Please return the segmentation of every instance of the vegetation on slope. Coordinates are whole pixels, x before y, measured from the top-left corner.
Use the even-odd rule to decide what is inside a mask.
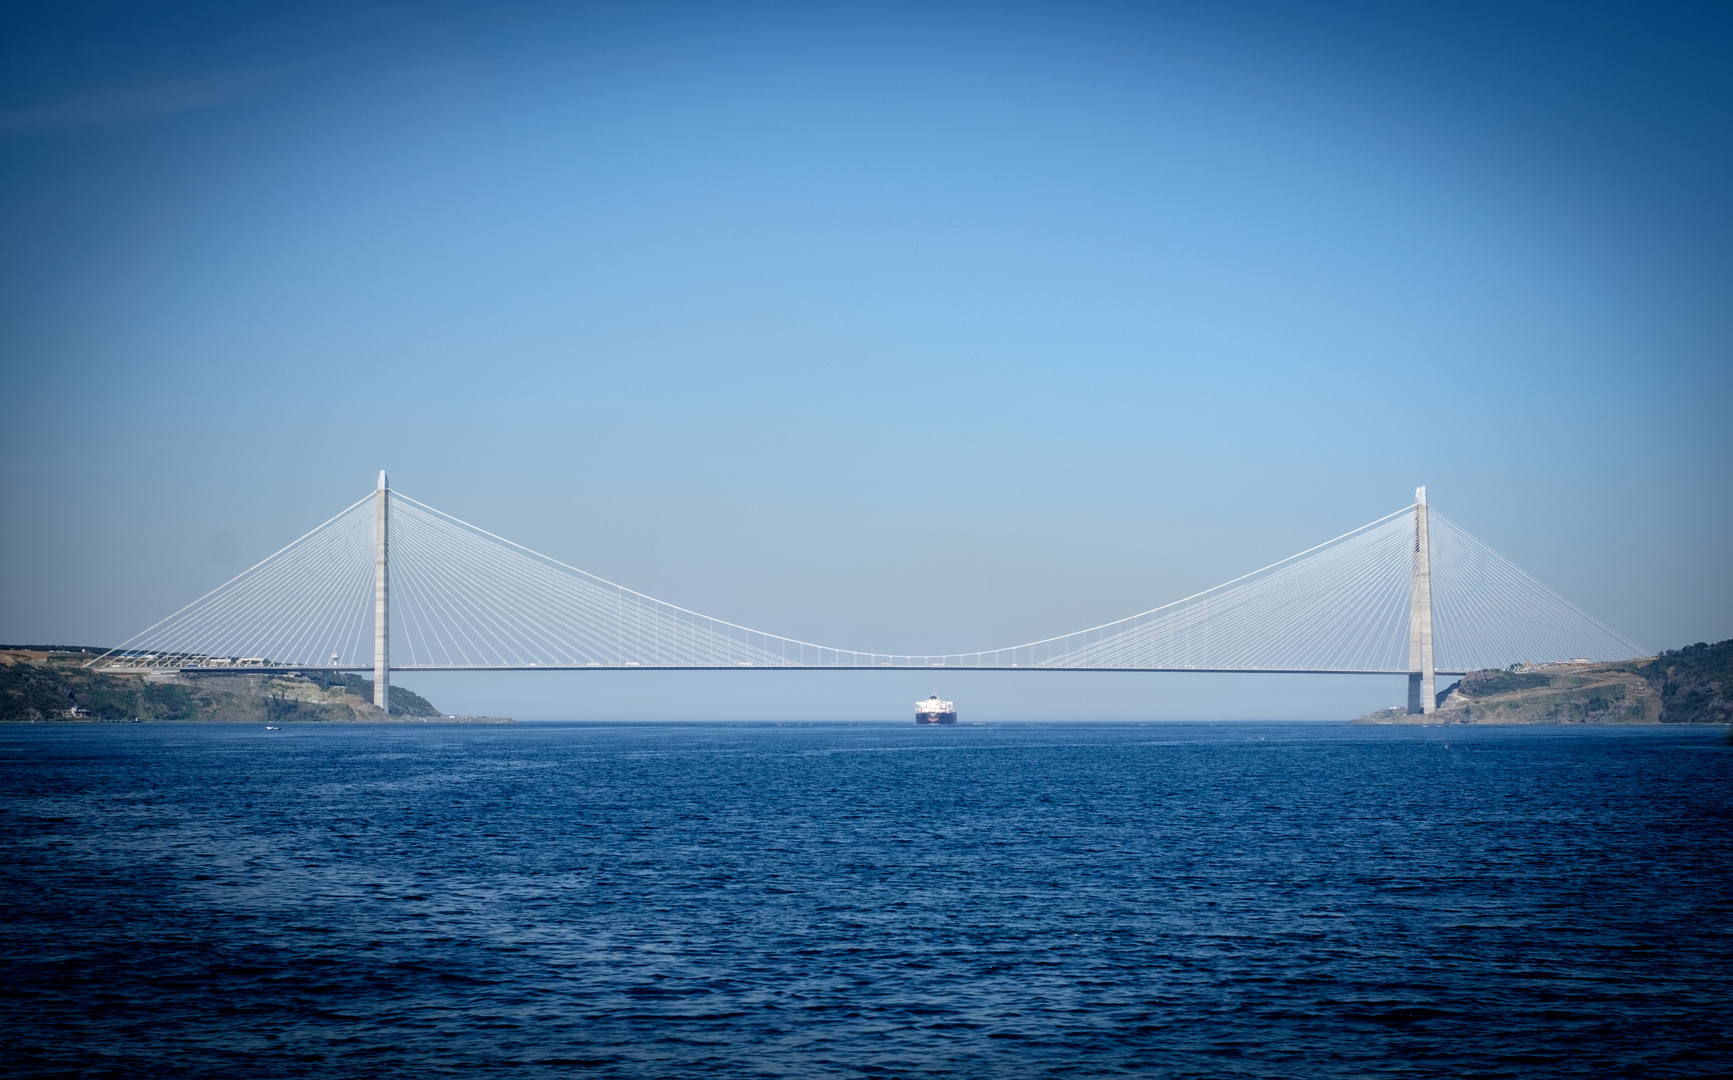
[[[74,665],[40,663],[6,657],[10,662],[0,666],[0,720],[41,720],[69,718],[74,708],[98,720],[152,719],[189,720],[197,718],[199,708],[189,687],[165,683],[152,683],[140,678],[116,678],[92,673]]]
[[[1570,663],[1515,667],[1472,672],[1439,694],[1437,711],[1425,717],[1408,715],[1404,709],[1382,710],[1358,719],[1363,723],[1602,723],[1733,724],[1733,643],[1732,639],[1712,645],[1704,643],[1662,653],[1652,660],[1587,664]]]
[[[349,673],[287,676],[237,672],[194,676],[152,677],[96,673],[82,666],[92,656],[85,650],[0,650],[0,720],[64,720],[77,715],[104,721],[146,720],[333,721],[377,720],[386,716],[372,706],[373,681]],[[392,687],[391,716],[432,718],[441,715],[429,701],[401,687]]]
[[[1700,643],[1677,650],[1665,651],[1640,670],[1662,697],[1664,723],[1714,723],[1733,724],[1733,638],[1714,644]]]

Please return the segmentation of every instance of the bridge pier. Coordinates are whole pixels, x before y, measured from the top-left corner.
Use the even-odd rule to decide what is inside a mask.
[[[1427,496],[1425,486],[1420,486],[1416,493],[1411,595],[1408,714],[1413,715],[1432,714],[1436,708],[1435,669],[1434,662]]]
[[[379,474],[377,488],[374,655],[374,705],[389,712],[388,561],[389,509],[389,491],[386,473],[382,470]]]

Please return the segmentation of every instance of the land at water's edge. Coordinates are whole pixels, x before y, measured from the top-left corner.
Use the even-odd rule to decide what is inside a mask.
[[[104,652],[98,649],[0,648],[0,722],[127,722],[162,721],[380,723],[512,723],[508,718],[445,716],[423,697],[401,687],[391,687],[389,714],[373,705],[373,682],[354,674],[316,672],[293,675],[235,672],[190,675],[173,672],[97,672],[85,666]]]
[[[1733,638],[1713,645],[1704,643],[1661,653],[1657,657],[1618,662],[1527,665],[1471,672],[1439,694],[1435,713],[1410,716],[1405,709],[1384,709],[1353,720],[1363,724],[1733,724]]]

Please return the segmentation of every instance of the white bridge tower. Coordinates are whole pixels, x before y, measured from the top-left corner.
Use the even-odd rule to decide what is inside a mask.
[[[376,497],[377,501],[375,534],[374,703],[380,709],[389,711],[389,502],[389,491],[386,473],[382,469],[378,478]]]
[[[1430,714],[1435,711],[1436,701],[1428,511],[1426,489],[1422,485],[1416,491],[1411,591],[1408,713],[1412,715]]]

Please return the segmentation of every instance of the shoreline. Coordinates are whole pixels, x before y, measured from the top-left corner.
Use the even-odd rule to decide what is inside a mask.
[[[334,720],[285,719],[274,721],[262,721],[256,718],[148,719],[143,718],[120,720],[60,717],[43,719],[23,718],[0,719],[0,724],[82,725],[101,726],[157,724],[242,724],[252,726],[261,725],[278,728],[291,725],[305,727],[414,724],[429,725],[444,725],[517,724],[515,718],[485,716],[393,716],[387,717]]]

